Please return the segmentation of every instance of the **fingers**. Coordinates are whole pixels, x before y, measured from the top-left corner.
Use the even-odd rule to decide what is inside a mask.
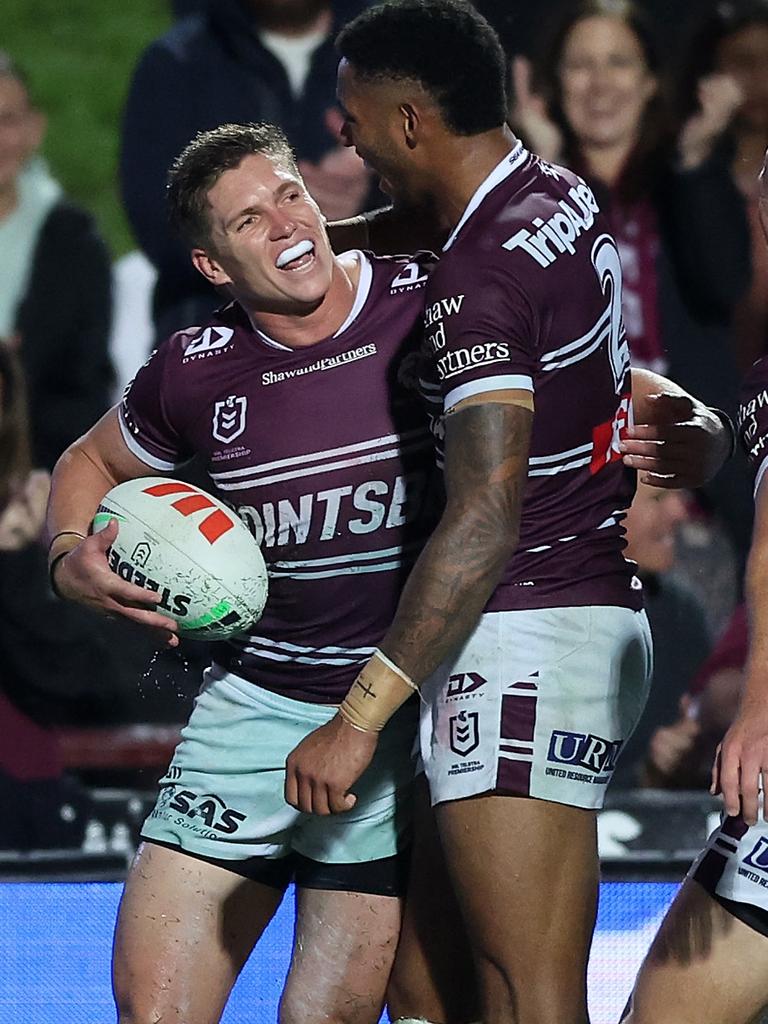
[[[110,518],[106,525],[92,535],[96,540],[96,549],[105,553],[114,542],[117,537],[119,530],[119,524],[118,520],[114,518]]]
[[[761,766],[759,760],[743,758],[740,770],[740,813],[748,825],[755,825],[758,819]]]
[[[649,404],[650,420],[654,424],[681,422],[690,419],[694,412],[695,406],[693,401],[688,395],[680,395],[669,392],[661,392],[657,394],[648,395],[644,401]]]
[[[720,777],[721,753],[722,744],[718,744],[715,753],[711,770],[710,787],[709,792],[714,796],[721,792]]]
[[[100,608],[107,613],[120,616],[143,626],[158,630],[165,635],[178,633],[179,627],[176,621],[158,612],[133,604],[127,604],[114,599],[106,599],[101,603]]]
[[[342,813],[351,809],[356,803],[357,799],[354,794],[343,792],[340,788],[327,784],[304,773],[289,757],[286,766],[286,778],[284,786],[284,795],[287,803],[303,813],[325,816]]]
[[[720,752],[720,761],[719,782],[723,797],[725,813],[729,816],[738,816],[741,810],[740,791],[740,756],[734,749],[724,745]]]

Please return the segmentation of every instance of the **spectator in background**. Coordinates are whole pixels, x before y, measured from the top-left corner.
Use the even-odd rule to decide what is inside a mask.
[[[679,713],[675,720],[656,729],[648,743],[645,767],[642,772],[643,784],[656,788],[705,789],[710,785],[712,763],[717,745],[736,716],[743,686],[744,672],[748,650],[748,624],[745,604],[736,607],[721,637],[680,700]]]
[[[699,105],[679,131],[673,132],[657,48],[646,21],[635,7],[623,0],[582,0],[568,7],[534,76],[527,60],[518,57],[513,66],[516,100],[512,122],[523,139],[541,156],[575,169],[587,179],[610,219],[622,258],[624,318],[634,365],[656,368],[708,403],[735,413],[739,376],[732,346],[732,325],[735,308],[750,282],[750,235],[744,202],[733,182],[721,142],[742,96],[739,87],[728,75],[702,81]],[[721,514],[740,557],[748,550],[751,507],[744,463],[734,462],[704,492]]]
[[[123,127],[121,170],[123,198],[138,243],[159,272],[154,298],[154,318],[158,338],[181,327],[202,322],[222,300],[193,268],[187,253],[168,229],[165,210],[165,180],[173,159],[196,133],[225,123],[272,122],[282,127],[296,151],[304,181],[329,220],[342,219],[362,211],[372,190],[370,174],[356,155],[339,144],[340,116],[335,104],[337,58],[332,41],[342,22],[365,6],[364,0],[217,0],[200,13],[177,22],[168,33],[151,44],[138,63],[128,98]]]
[[[739,367],[744,372],[768,350],[768,253],[759,224],[757,180],[768,141],[768,0],[736,0],[719,4],[699,26],[691,41],[689,58],[683,79],[682,102],[684,115],[689,115],[697,97],[696,83],[717,74],[730,76],[740,86],[742,101],[730,126],[731,150],[731,173],[747,204],[752,234],[752,257],[754,269],[751,287],[737,308],[734,336]]]
[[[638,724],[623,748],[614,776],[613,785],[617,788],[632,788],[640,783],[650,739],[657,728],[677,721],[680,699],[686,694],[697,671],[708,654],[711,644],[704,609],[694,593],[669,575],[674,564],[678,529],[689,517],[685,493],[638,483],[637,492],[625,521],[627,544],[625,556],[635,561],[643,584],[645,603],[654,643],[654,665],[649,699]]]
[[[0,337],[7,337],[18,351],[28,391],[33,464],[51,468],[62,451],[109,406],[112,370],[107,353],[111,311],[110,257],[90,215],[67,200],[38,155],[45,131],[45,117],[32,103],[25,79],[8,55],[0,51]]]
[[[55,735],[49,728],[37,722],[14,703],[8,694],[9,667],[3,628],[0,632],[0,658],[3,668],[0,678],[0,797],[4,811],[4,826],[0,841],[1,850],[61,845],[79,837],[57,811],[61,805],[62,764]],[[0,573],[28,547],[36,543],[42,529],[50,482],[48,472],[30,469],[29,434],[25,398],[18,364],[9,348],[0,342]]]

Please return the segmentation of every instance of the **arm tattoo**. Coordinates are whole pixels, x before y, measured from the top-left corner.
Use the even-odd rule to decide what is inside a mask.
[[[403,593],[394,622],[380,646],[383,651],[418,684],[467,639],[517,545],[523,489],[526,480],[532,412],[519,406],[506,403],[469,406],[446,419],[445,462],[446,508],[436,530],[415,565]]]

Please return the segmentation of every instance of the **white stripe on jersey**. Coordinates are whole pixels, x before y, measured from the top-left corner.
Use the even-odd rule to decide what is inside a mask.
[[[392,434],[345,446],[278,460],[254,466],[211,474],[213,478],[218,481],[238,478],[247,475],[263,473],[276,469],[299,465],[304,466],[308,463],[330,458],[334,456],[340,456],[393,444],[399,441],[404,442],[420,437],[428,437],[428,430],[424,428],[418,428],[399,435]]]
[[[265,486],[273,483],[300,478],[323,473],[329,473],[354,466],[368,464],[400,457],[401,456],[433,446],[432,438],[425,434],[424,439],[409,445],[403,445],[383,451],[373,452],[353,458],[289,471],[255,479],[247,479],[236,482],[224,482],[215,474],[211,474],[219,489],[223,491],[230,491]],[[259,473],[262,467],[257,467],[247,472]]]
[[[397,546],[389,548],[343,555],[323,557],[316,559],[293,561],[276,561],[270,563],[270,572],[276,567],[281,569],[300,568],[369,561],[379,558],[388,558],[401,555],[405,551],[413,550],[424,546],[419,543],[412,543],[404,546]]]
[[[552,361],[569,354],[593,341],[596,334],[602,334],[606,327],[609,326],[611,311],[610,307],[607,307],[600,316],[595,324],[581,337],[564,345],[557,349],[552,350],[546,353],[541,356],[541,362],[544,363]]]
[[[246,637],[241,639],[233,638],[232,642],[240,646],[252,644],[299,654],[330,655],[357,655],[370,657],[376,651],[376,647],[363,647],[359,648],[349,647],[311,647],[293,644],[286,641],[278,641],[262,636],[250,634]]]
[[[529,469],[527,476],[529,477],[554,475],[556,474],[578,468],[587,465],[591,462],[591,455],[584,458],[576,459],[566,463],[533,469]]]
[[[538,465],[546,463],[551,463],[563,460],[575,455],[593,451],[593,442],[588,443],[559,453],[544,456],[530,457],[529,464],[534,465]]]
[[[167,472],[175,470],[179,464],[162,460],[157,458],[146,451],[131,433],[127,426],[124,422],[122,414],[118,411],[118,421],[123,438],[127,446],[132,453],[144,463],[152,468]]]
[[[488,392],[514,389],[519,390],[534,391],[532,376],[521,374],[508,374],[488,377],[479,380],[475,380],[459,386],[448,392],[445,398],[445,411],[447,411],[464,399]]]
[[[518,140],[512,150],[502,159],[481,184],[470,199],[459,221],[443,247],[443,252],[448,251],[466,222],[472,215],[489,192],[493,190],[499,183],[507,178],[515,168],[521,164],[528,156],[527,150],[523,147],[522,142]]]
[[[244,647],[242,652],[267,660],[281,662],[289,662],[306,665],[317,665],[340,666],[361,664],[368,659],[367,655],[362,657],[333,659],[320,657],[316,658],[300,655],[283,654],[268,650],[254,647]]]
[[[291,579],[299,581],[317,579],[333,578],[344,575],[368,574],[389,571],[401,568],[402,563],[400,559],[382,563],[353,565],[343,568],[335,568],[328,571],[306,572],[276,571],[270,573],[270,577],[285,579]]]

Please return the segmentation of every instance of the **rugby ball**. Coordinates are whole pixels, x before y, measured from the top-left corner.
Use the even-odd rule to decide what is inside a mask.
[[[247,630],[262,614],[267,594],[267,571],[260,547],[236,513],[212,495],[191,484],[177,480],[145,476],[118,484],[104,496],[93,520],[93,532],[103,529],[112,518],[118,520],[118,536],[107,553],[111,569],[125,580],[158,592],[162,598],[157,610],[178,622],[182,636],[205,640],[220,640]]]

